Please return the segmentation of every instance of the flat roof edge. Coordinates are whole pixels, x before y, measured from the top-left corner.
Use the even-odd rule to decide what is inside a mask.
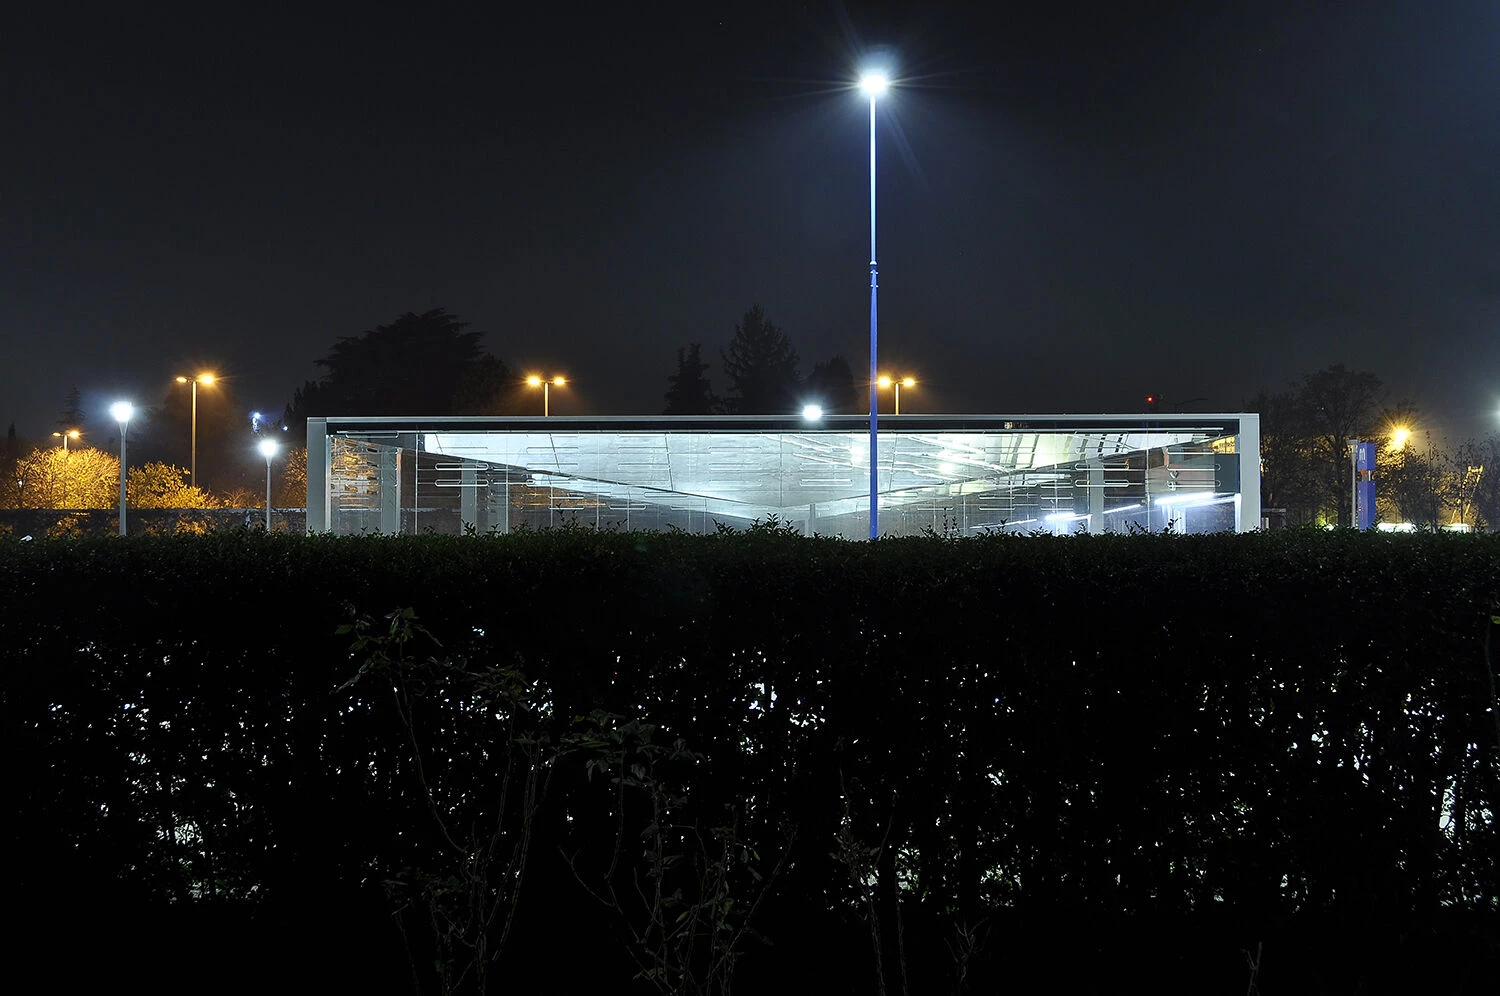
[[[462,431],[466,429],[543,429],[586,431],[760,430],[806,432],[829,431],[868,431],[869,415],[836,415],[811,420],[796,416],[735,415],[688,416],[317,416],[308,420],[322,422],[330,433],[347,430]],[[1039,430],[1121,426],[1170,429],[1197,428],[1236,428],[1247,417],[1258,418],[1258,413],[1242,413],[952,414],[881,415],[878,422],[881,428],[930,430],[951,429]]]

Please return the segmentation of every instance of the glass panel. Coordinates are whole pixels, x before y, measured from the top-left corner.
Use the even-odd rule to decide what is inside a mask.
[[[727,428],[673,430],[470,427],[458,418],[433,430],[331,435],[331,527],[335,532],[484,533],[575,524],[605,529],[680,529],[694,533],[713,532],[721,523],[738,529],[773,516],[806,532],[857,539],[868,535],[868,437],[863,431],[767,431]],[[1238,438],[1222,431],[1150,428],[1031,429],[1021,422],[994,427],[938,431],[888,430],[879,437],[881,535],[1114,532],[1138,529],[1203,532],[1234,529],[1237,480],[1224,475]]]

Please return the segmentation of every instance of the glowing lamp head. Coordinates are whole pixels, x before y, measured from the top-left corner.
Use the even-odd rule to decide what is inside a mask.
[[[207,385],[212,385],[215,381],[215,376],[210,373],[202,373],[195,379],[200,383]]]
[[[878,386],[881,388],[889,388],[893,382],[889,376],[880,376],[877,381]]]
[[[272,459],[278,451],[280,445],[273,439],[268,438],[262,440],[258,445],[258,449],[262,456],[268,461]]]
[[[533,387],[541,386],[543,382],[541,377],[535,375],[531,375],[526,378],[527,385]]]
[[[902,378],[901,385],[907,387],[912,387],[916,385],[915,379],[910,377]]]
[[[888,91],[889,81],[886,75],[881,72],[872,72],[862,75],[859,85],[861,91],[872,100],[881,97]]]
[[[1409,440],[1411,434],[1409,429],[1405,427],[1397,427],[1392,431],[1391,441],[1393,449],[1401,450]]]
[[[184,376],[177,376],[175,379],[177,383],[184,384],[188,383],[189,379]]]
[[[134,409],[130,402],[115,402],[109,410],[112,417],[117,421],[123,423],[127,422],[132,418]]]
[[[802,411],[802,417],[807,420],[812,421],[821,419],[823,415],[823,411],[821,407],[813,404],[809,404],[804,407]]]
[[[552,384],[556,386],[564,386],[567,382],[565,378],[561,376],[557,376],[552,379]]]

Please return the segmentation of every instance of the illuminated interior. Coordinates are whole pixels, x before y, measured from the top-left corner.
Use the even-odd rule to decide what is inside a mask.
[[[870,487],[868,420],[863,416],[826,416],[818,420],[725,416],[634,418],[334,418],[309,420],[309,529],[336,533],[496,532],[575,525],[612,529],[679,529],[700,534],[775,519],[811,535],[866,537]],[[1259,527],[1258,419],[1255,415],[1133,416],[911,416],[882,416],[878,449],[878,503],[881,535],[1159,531],[1210,532]],[[1254,483],[1253,508],[1245,508],[1245,482]]]

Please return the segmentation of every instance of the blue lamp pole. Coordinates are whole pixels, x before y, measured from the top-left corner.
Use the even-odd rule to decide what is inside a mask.
[[[870,375],[869,379],[870,401],[869,455],[870,476],[869,539],[876,539],[879,533],[878,514],[878,370],[877,347],[877,308],[878,272],[876,246],[876,146],[875,138],[876,102],[888,89],[888,79],[883,73],[874,72],[863,75],[860,81],[860,89],[870,99],[870,129],[869,150],[870,172]]]

